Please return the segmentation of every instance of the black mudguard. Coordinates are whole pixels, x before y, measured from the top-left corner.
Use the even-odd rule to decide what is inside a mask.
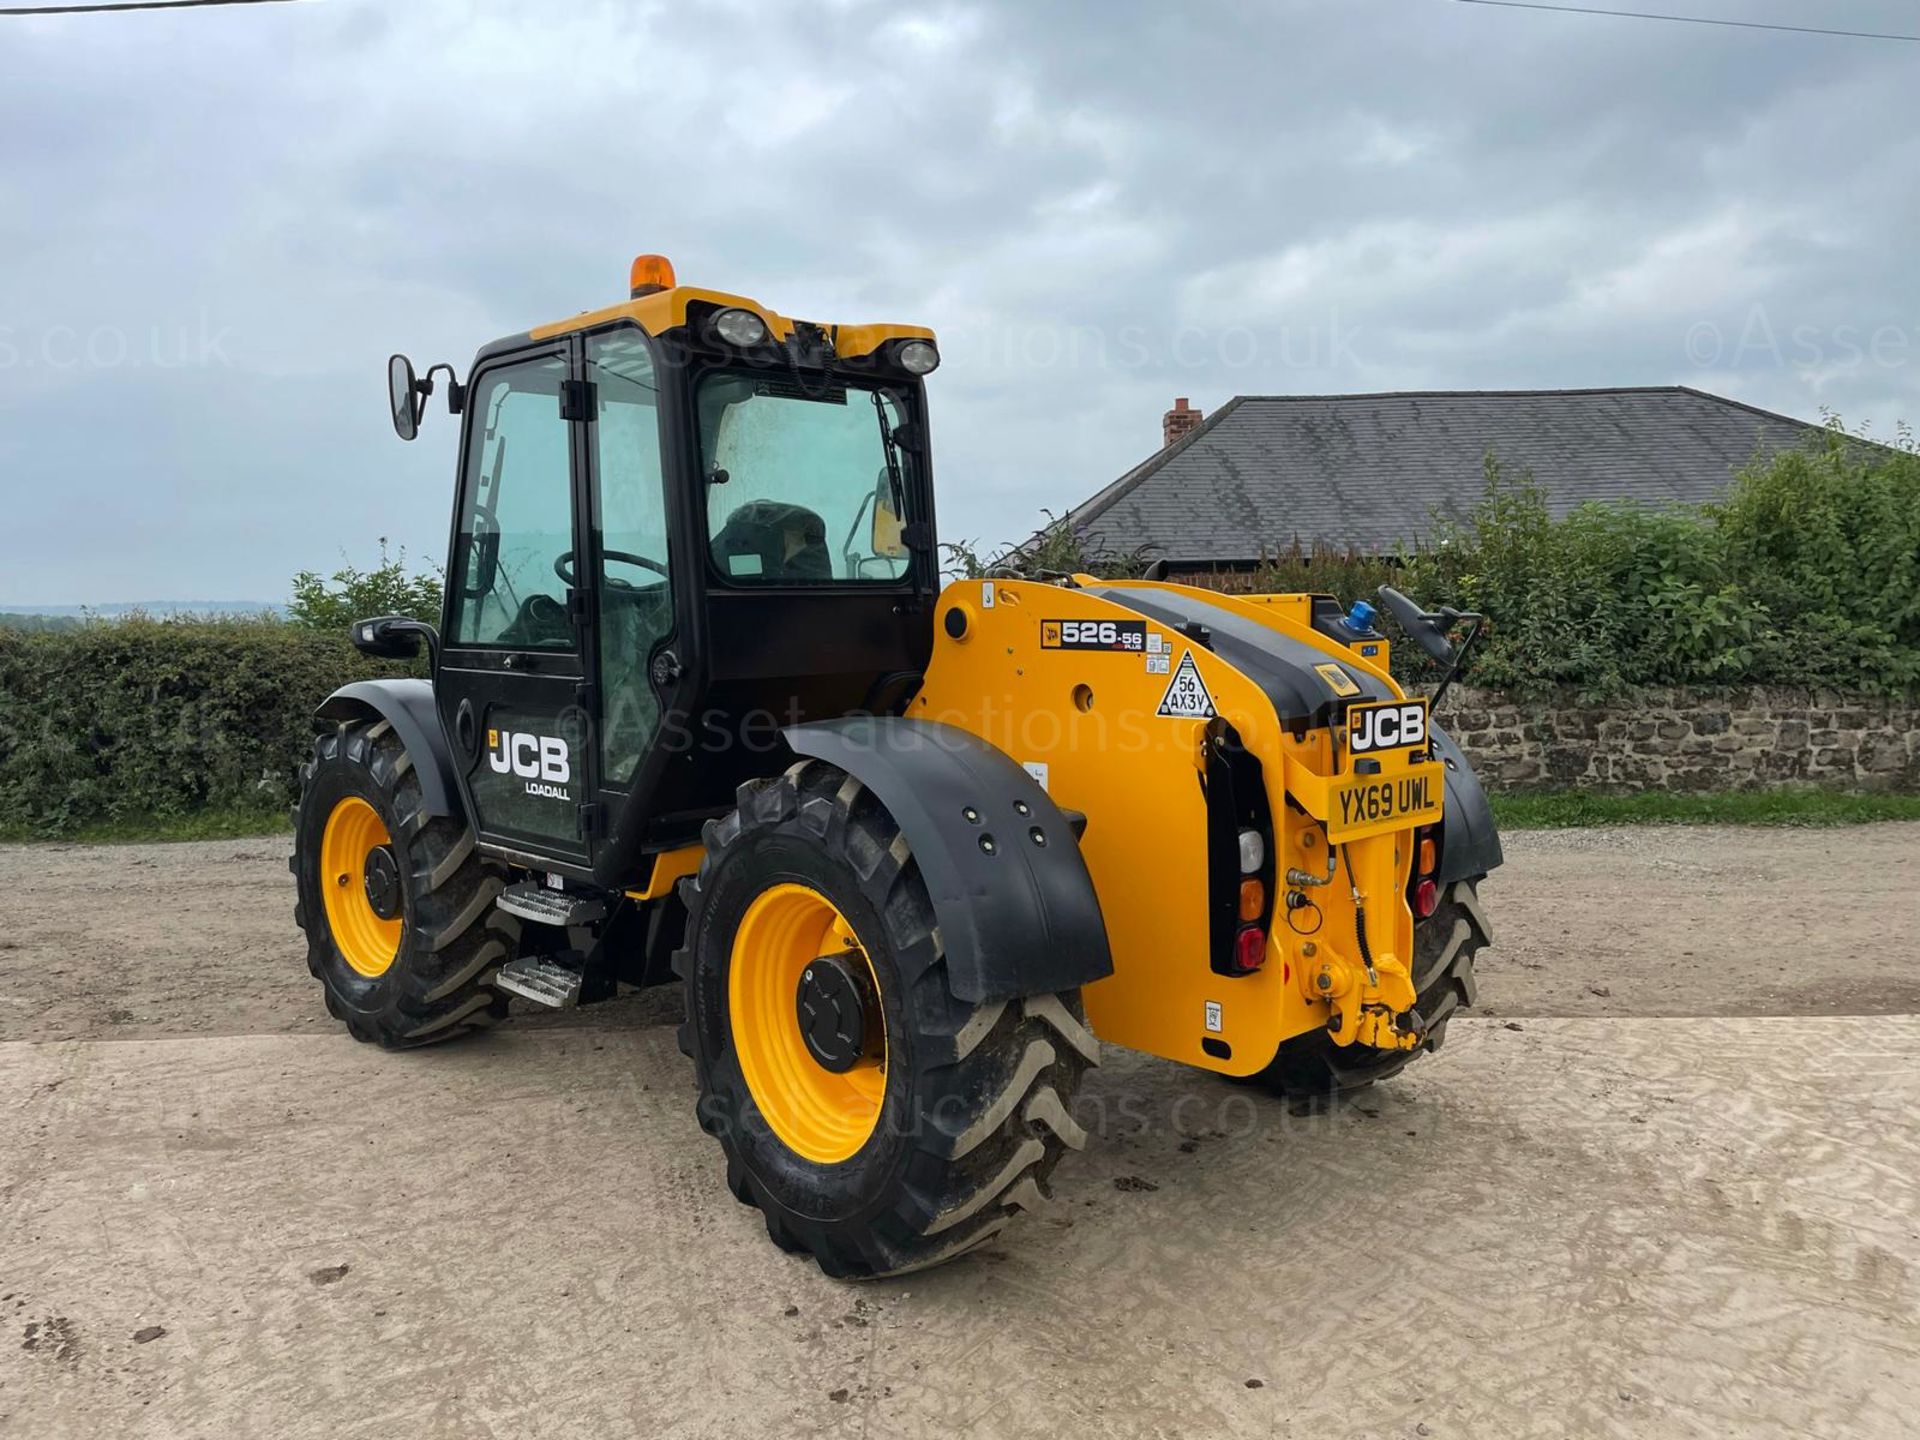
[[[972,1005],[1076,988],[1111,975],[1113,967],[1105,926],[1091,879],[1069,820],[1027,772],[999,749],[968,732],[944,724],[884,716],[856,716],[789,727],[783,734],[794,753],[834,764],[858,779],[885,805],[908,842],[933,903],[954,992]]]
[[[1438,878],[1443,887],[1454,880],[1471,879],[1486,874],[1503,863],[1503,853],[1491,807],[1482,785],[1458,744],[1437,725],[1432,728],[1433,748],[1447,770]]]
[[[413,763],[419,781],[426,813],[431,816],[463,817],[464,813],[450,749],[439,719],[431,683],[425,679],[402,678],[354,682],[337,690],[316,710],[316,720],[334,723],[374,718],[385,719],[393,726]]]

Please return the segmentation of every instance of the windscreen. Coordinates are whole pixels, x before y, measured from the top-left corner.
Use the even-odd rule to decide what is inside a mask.
[[[898,583],[906,574],[910,557],[899,530],[906,519],[911,456],[890,438],[906,417],[900,398],[881,388],[825,380],[812,384],[762,375],[714,373],[699,381],[696,404],[713,565],[729,583],[743,586],[833,583]]]

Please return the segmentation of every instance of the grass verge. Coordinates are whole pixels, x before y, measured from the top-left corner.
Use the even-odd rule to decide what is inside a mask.
[[[0,821],[0,842],[121,843],[169,842],[260,837],[290,833],[290,819],[284,808],[271,811],[213,810],[184,815],[129,817],[88,824],[54,837],[33,833],[26,828]]]
[[[1920,821],[1920,795],[1862,794],[1806,788],[1758,792],[1596,794],[1583,792],[1493,795],[1492,801],[1497,820],[1503,830],[1667,824],[1824,827],[1885,821]],[[32,834],[22,827],[0,822],[0,844],[55,840],[67,843],[147,843],[261,837],[290,833],[290,821],[286,811],[206,811],[184,816],[134,817],[91,824],[56,837]]]
[[[1625,794],[1573,792],[1493,795],[1492,802],[1498,824],[1505,830],[1662,824],[1822,827],[1899,820],[1920,820],[1920,795],[1860,794],[1821,789],[1801,788],[1770,791],[1735,791],[1692,794],[1659,791]]]

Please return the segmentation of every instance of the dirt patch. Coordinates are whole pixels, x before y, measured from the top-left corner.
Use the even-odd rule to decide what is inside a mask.
[[[1665,1019],[1461,1021],[1441,1054],[1354,1102],[1296,1115],[1257,1090],[1115,1049],[1081,1092],[1091,1143],[1052,1174],[1053,1197],[954,1266],[851,1287],[769,1242],[761,1215],[734,1202],[669,1032],[500,1031],[419,1055],[390,1055],[331,1036],[0,1046],[0,1159],[31,1241],[6,1248],[6,1287],[32,1299],[0,1349],[0,1433],[58,1440],[104,1436],[620,1435],[640,1413],[671,1435],[1209,1436],[1668,1437],[1911,1436],[1920,1397],[1920,1247],[1920,1018]],[[76,1364],[20,1349],[23,1323],[58,1314],[85,1343]],[[161,1318],[172,1335],[141,1347],[128,1333]],[[306,1276],[351,1262],[342,1284],[316,1288]],[[1222,1132],[1193,1157],[1176,1147],[1201,1129]],[[1367,1356],[1418,1358],[1379,1370]]]
[[[1818,830],[1662,827],[1524,832],[1505,838],[1509,862],[1486,885],[1496,945],[1480,959],[1480,1013],[1505,1016],[1634,1016],[1902,1014],[1920,1011],[1920,974],[1910,937],[1920,932],[1920,823],[1888,823]]]
[[[81,1357],[82,1347],[79,1329],[73,1321],[64,1316],[47,1318],[41,1321],[27,1323],[24,1328],[24,1336],[20,1348],[27,1353],[42,1356],[56,1363],[70,1367],[76,1365]]]
[[[1806,1015],[1904,1013],[1920,1010],[1920,974],[1903,939],[1920,932],[1920,823],[1808,831],[1655,827],[1518,833],[1507,838],[1508,863],[1485,888],[1497,942],[1480,964],[1482,1013],[1504,1016]],[[287,838],[141,846],[0,846],[0,892],[7,895],[7,932],[0,946],[0,1041],[332,1032],[295,928]],[[516,1014],[516,1027],[628,1027],[669,1023],[678,1016],[679,996],[670,988],[565,1015]]]

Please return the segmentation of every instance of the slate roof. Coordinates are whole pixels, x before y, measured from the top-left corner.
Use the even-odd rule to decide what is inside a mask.
[[[1483,457],[1490,448],[1511,472],[1530,467],[1557,515],[1585,501],[1634,501],[1651,506],[1712,501],[1724,495],[1734,471],[1757,455],[1800,446],[1820,427],[1684,387],[1630,389],[1235,397],[1184,438],[1151,457],[1063,517],[1094,544],[1127,554],[1143,546],[1169,561],[1232,564],[1302,542],[1387,554],[1426,534],[1434,510],[1463,520],[1483,492]]]

